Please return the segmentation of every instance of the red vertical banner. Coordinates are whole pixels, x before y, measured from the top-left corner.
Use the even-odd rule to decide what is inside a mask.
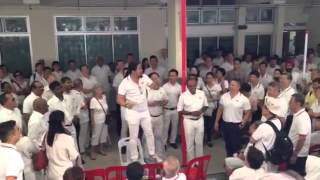
[[[186,18],[187,14],[186,13],[186,0],[180,0],[180,4],[181,26],[181,40],[182,60],[181,62],[182,66],[181,71],[182,69],[182,79],[181,83],[182,91],[183,93],[186,89],[186,79],[187,69],[186,71],[187,65],[186,39],[186,27],[187,29]],[[184,119],[182,114],[181,119],[181,124],[180,122],[181,128],[181,142],[182,160],[182,164],[185,165],[187,164],[187,156],[186,143],[184,127]]]

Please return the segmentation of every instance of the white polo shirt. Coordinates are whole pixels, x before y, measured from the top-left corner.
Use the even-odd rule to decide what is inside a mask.
[[[229,180],[249,180],[249,179],[253,180],[257,180],[263,177],[265,174],[266,173],[264,169],[262,168],[256,170],[248,167],[247,166],[243,166],[243,167],[236,169],[233,171],[229,178]]]
[[[123,72],[118,72],[115,76],[113,80],[112,86],[114,87],[112,88],[118,88],[120,84],[124,77]]]
[[[139,78],[138,84],[131,80],[130,74],[128,77],[124,78],[122,82],[120,84],[118,90],[118,94],[121,95],[125,96],[126,100],[128,100],[134,104],[132,108],[130,109],[125,109],[128,111],[132,111],[143,112],[148,111],[147,99],[146,95],[147,87],[151,85],[153,82],[147,75],[143,74],[141,78]]]
[[[63,76],[63,72],[61,71],[53,71],[52,73],[56,78],[59,82],[61,80]]]
[[[45,134],[48,130],[48,124],[47,120],[44,115],[34,110],[30,117],[28,123],[28,135],[27,135],[36,146],[38,149],[41,145],[42,147],[43,139],[43,138]]]
[[[270,125],[265,123],[262,123],[254,132],[251,137],[258,142],[255,143],[255,147],[259,150],[264,154],[266,153],[265,149],[266,148],[268,150],[272,149],[273,148],[276,137],[276,134]],[[278,118],[270,120],[278,129],[279,131],[281,128],[281,122]],[[265,148],[263,147],[265,146]]]
[[[12,120],[16,121],[16,123],[21,129],[22,127],[22,116],[20,110],[17,108],[16,108],[13,110],[8,109],[2,106],[2,108],[0,110],[0,123],[5,122]]]
[[[178,104],[179,97],[181,93],[181,85],[179,83],[175,83],[173,86],[170,82],[166,82],[168,83],[165,83],[162,87],[166,93],[166,94],[168,98],[168,102],[166,106],[164,107],[169,108],[176,108],[177,106],[177,102]]]
[[[185,174],[183,173],[178,173],[178,174],[171,178],[167,178],[163,177],[162,180],[186,180],[187,179]]]
[[[46,80],[43,76],[36,72],[37,73],[33,73],[30,78],[30,83],[29,81],[30,85],[31,85],[33,81],[37,81],[41,82],[44,86],[48,84]]]
[[[110,78],[112,74],[110,69],[108,65],[98,66],[100,65],[95,65],[92,69],[91,71],[92,75],[96,77],[97,82],[106,90],[109,90],[110,88],[109,76]]]
[[[183,111],[187,111],[191,112],[196,111],[201,111],[203,107],[208,107],[208,104],[207,99],[204,92],[201,90],[196,89],[196,90],[195,94],[193,94],[187,89],[179,98],[177,109],[178,112]],[[185,115],[184,118],[187,119],[191,119],[200,118],[189,115]]]
[[[51,99],[53,95],[54,95],[52,91],[50,90],[49,85],[48,85],[44,87],[44,91],[42,97],[47,101]]]
[[[76,79],[80,78],[80,70],[78,69],[74,70],[76,71],[68,70],[65,74],[65,76],[69,77],[72,81]]]
[[[166,75],[167,75],[166,69],[160,66],[156,66],[158,67],[156,69],[152,69],[152,67],[147,68],[144,73],[147,75],[148,75],[153,72],[157,72],[160,76],[160,79],[162,83],[163,81],[164,80]]]
[[[266,73],[262,76],[260,76],[259,81],[263,86],[265,88],[267,88],[269,83],[273,81],[273,79],[271,75],[267,73]]]
[[[258,83],[255,87],[251,86],[251,96],[255,96],[258,100],[264,100],[265,92],[264,86],[262,84]]]
[[[103,95],[102,98],[97,100],[95,97],[91,98],[90,103],[90,109],[93,110],[94,110],[94,119],[95,123],[99,124],[100,123],[104,123],[106,119],[106,114],[108,110],[108,107],[106,97],[107,96]]]
[[[234,67],[232,66],[234,65],[227,62],[224,62],[223,65],[222,63],[220,67],[224,69],[226,72],[231,71]]]
[[[207,98],[208,102],[208,107],[205,113],[206,116],[212,116],[213,109],[214,110],[217,106],[217,104],[218,100],[213,101],[212,98],[217,98],[220,94],[222,90],[221,86],[219,85],[221,84],[216,83],[211,87],[210,87],[207,85],[206,84],[203,90]]]
[[[64,112],[65,116],[65,125],[71,125],[72,123],[73,117],[71,113],[72,103],[72,101],[70,101],[71,97],[69,95],[63,94],[63,99],[62,101],[54,95],[47,103],[48,103],[50,113],[51,112],[57,110]]]
[[[71,90],[71,92],[75,98],[75,102],[76,102],[74,106],[73,107],[73,112],[75,112],[74,116],[75,115],[77,115],[80,119],[80,123],[85,123],[89,122],[89,118],[88,109],[86,102],[86,96],[83,92],[75,90]]]
[[[85,89],[93,89],[97,84],[98,86],[98,82],[95,76],[89,76],[89,78],[85,77],[81,75],[80,78],[82,81],[84,90]],[[91,93],[87,93],[86,95],[90,97],[92,96],[92,91]]]
[[[34,100],[39,99],[37,98],[41,98],[40,97],[36,95],[32,92],[25,98],[25,99],[23,103],[23,113],[26,114],[31,114],[33,110],[33,104]]]
[[[280,97],[281,97],[285,99],[288,105],[290,100],[292,96],[292,95],[296,93],[296,90],[290,86],[280,92],[279,98]]]
[[[0,178],[1,180],[5,180],[7,178],[5,177],[11,176],[16,177],[16,180],[23,180],[23,175],[24,163],[20,153],[17,151],[15,146],[10,144],[0,142]]]
[[[157,101],[169,100],[168,99],[167,95],[164,89],[160,87],[158,90],[154,90],[149,88],[147,90],[147,98],[148,102]],[[163,106],[149,106],[149,111],[151,116],[157,116],[163,114]]]
[[[307,157],[307,156],[309,152],[311,137],[311,120],[308,114],[305,110],[306,109],[301,109],[301,110],[295,113],[294,112],[292,124],[288,135],[291,140],[293,144],[294,149],[295,148],[297,144],[299,139],[299,135],[303,135],[306,136],[306,139],[304,144],[302,148],[298,154],[298,157]]]
[[[225,122],[237,123],[241,123],[243,116],[244,111],[249,110],[250,110],[251,106],[248,98],[239,92],[237,95],[232,98],[229,91],[221,96],[220,103],[220,104],[223,108],[223,113],[222,117]]]

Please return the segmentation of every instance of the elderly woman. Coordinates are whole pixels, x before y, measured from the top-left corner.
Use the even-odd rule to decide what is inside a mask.
[[[50,180],[62,180],[65,170],[76,165],[79,157],[79,154],[74,140],[70,133],[64,128],[64,122],[65,116],[62,111],[52,111],[49,117],[49,129],[46,138],[45,149],[46,147],[46,154],[48,158],[47,179]]]
[[[106,117],[108,109],[107,101],[105,96],[104,91],[101,86],[96,86],[93,91],[93,96],[90,101],[90,118],[92,131],[91,144],[90,158],[95,161],[96,157],[95,152],[96,152],[104,156],[106,155],[106,153],[103,149],[103,144],[107,142],[108,130],[108,126],[106,123]]]

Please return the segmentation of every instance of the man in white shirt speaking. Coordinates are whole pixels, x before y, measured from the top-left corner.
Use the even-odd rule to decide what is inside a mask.
[[[207,98],[202,90],[197,89],[197,77],[193,75],[189,75],[187,82],[187,90],[180,96],[177,107],[177,112],[184,114],[184,126],[186,137],[187,154],[188,160],[192,160],[194,157],[198,157],[203,155],[203,148],[204,126],[204,122],[203,115],[206,110],[208,106]]]

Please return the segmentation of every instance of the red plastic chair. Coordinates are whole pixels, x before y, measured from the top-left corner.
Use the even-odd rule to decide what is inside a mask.
[[[187,180],[206,180],[207,178],[207,173],[208,167],[211,157],[210,155],[208,155],[204,156],[195,158],[188,162],[187,166],[185,170],[185,173],[187,177]]]
[[[105,180],[106,176],[105,171],[104,169],[96,169],[94,170],[89,170],[85,171],[85,179],[88,180],[95,180],[99,177],[100,177],[99,180],[102,179],[100,180]]]
[[[147,172],[148,179],[156,179],[156,176],[159,175],[163,175],[163,164],[161,163],[156,163],[154,164],[145,164],[143,165],[144,167],[145,172]]]
[[[315,155],[318,156],[320,155],[320,144],[314,144],[316,145],[312,145],[309,150],[309,154]]]
[[[126,174],[127,166],[114,166],[106,168],[105,172],[106,176],[106,180],[126,180]]]

